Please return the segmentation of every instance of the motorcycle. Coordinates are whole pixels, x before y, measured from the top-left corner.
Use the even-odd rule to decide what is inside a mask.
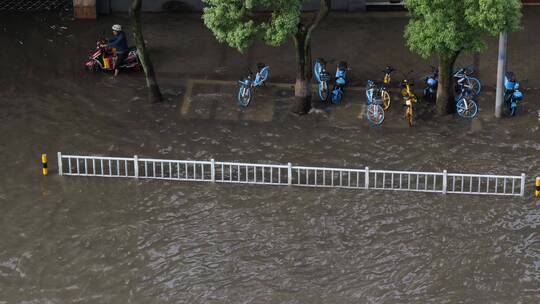
[[[508,107],[509,112],[510,116],[515,116],[517,109],[517,103],[522,100],[524,96],[522,92],[519,90],[520,86],[519,82],[517,82],[513,73],[509,72],[505,74],[504,81],[505,91],[504,100]]]
[[[95,52],[89,56],[89,60],[85,61],[85,66],[87,70],[95,72],[100,71],[114,71],[114,61],[116,57],[116,53],[115,49],[111,49],[107,47],[107,42],[104,40],[99,40],[97,44]],[[134,69],[138,70],[141,68],[137,49],[135,47],[131,47],[128,54],[119,68],[125,70],[130,70]]]
[[[425,79],[425,82],[426,86],[423,93],[424,93],[424,99],[431,102],[435,101],[436,97],[436,94],[438,86],[438,70],[437,68],[432,66],[432,74],[427,76]]]
[[[335,76],[335,80],[333,89],[331,93],[331,102],[334,104],[339,104],[341,101],[343,97],[343,89],[346,84],[346,74],[349,69],[346,62],[342,61],[338,63],[338,65]]]

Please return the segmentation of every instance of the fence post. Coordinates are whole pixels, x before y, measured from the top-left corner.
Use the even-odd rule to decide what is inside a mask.
[[[139,171],[138,160],[138,156],[136,155],[134,155],[134,177],[137,178],[139,177]]]
[[[58,173],[61,177],[63,174],[62,161],[62,157],[61,152],[57,152],[58,168]]]
[[[521,183],[520,196],[522,196],[522,198],[525,194],[525,181],[526,177],[525,173],[522,173],[521,176]]]
[[[535,184],[535,197],[540,198],[540,177],[536,177]]]
[[[215,181],[215,160],[213,159],[211,159],[211,182],[214,183]]]
[[[292,165],[289,161],[288,166],[288,185],[292,185]]]
[[[367,165],[365,168],[365,188],[366,190],[369,189],[369,168]]]
[[[443,170],[443,179],[442,192],[443,194],[447,194],[447,170]]]

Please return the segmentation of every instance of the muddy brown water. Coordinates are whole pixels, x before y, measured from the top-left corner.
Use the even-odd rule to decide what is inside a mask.
[[[86,27],[63,17],[40,16],[21,29],[19,18],[3,17],[0,39],[8,46],[1,55],[0,122],[0,303],[538,303],[540,299],[540,202],[532,197],[532,177],[540,172],[540,123],[537,118],[536,91],[531,90],[518,118],[496,121],[486,114],[471,122],[449,117],[437,120],[422,117],[415,129],[408,129],[397,114],[381,128],[371,128],[350,112],[355,108],[354,100],[300,118],[289,114],[291,100],[288,90],[260,89],[252,107],[235,116],[234,88],[215,85],[194,89],[189,115],[181,115],[185,80],[163,77],[162,82],[168,101],[160,105],[146,104],[143,79],[128,73],[113,82],[108,75],[89,75],[80,71],[81,55],[89,52],[82,41],[92,37]],[[76,154],[133,155],[179,159],[209,159],[333,166],[412,170],[443,170],[486,173],[528,174],[526,198],[508,198],[322,189],[183,183],[113,179],[58,177],[52,156],[50,177],[41,177],[39,154],[59,151]],[[69,27],[52,32],[51,25]],[[485,100],[483,111],[492,111]]]

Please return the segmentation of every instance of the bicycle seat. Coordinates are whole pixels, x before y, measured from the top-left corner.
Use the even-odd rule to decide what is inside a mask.
[[[262,63],[257,63],[257,68],[259,71],[262,70],[265,66],[266,68],[266,64]]]
[[[347,63],[344,61],[340,61],[338,65],[338,68],[344,70],[348,69],[347,68]]]

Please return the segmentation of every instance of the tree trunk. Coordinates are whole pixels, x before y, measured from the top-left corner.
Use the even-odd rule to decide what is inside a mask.
[[[295,102],[293,108],[293,112],[299,114],[304,114],[308,113],[311,107],[311,94],[312,64],[311,51],[311,38],[313,30],[317,27],[321,20],[328,15],[331,7],[331,0],[320,0],[320,6],[319,10],[312,21],[305,26],[301,22],[298,26],[298,31],[293,37],[296,54],[297,64],[297,73],[295,87]]]
[[[455,112],[454,88],[453,83],[453,70],[454,64],[460,52],[456,52],[449,55],[439,55],[439,79],[437,92],[436,107],[436,112],[438,116],[443,116]]]
[[[139,57],[140,62],[143,68],[146,78],[146,82],[148,90],[148,98],[150,102],[161,102],[163,98],[158,85],[155,75],[152,63],[146,49],[142,32],[142,28],[140,14],[142,0],[133,0],[131,6],[130,13],[132,18],[133,28],[132,28]]]
[[[311,107],[311,56],[310,45],[305,45],[306,41],[305,37],[306,35],[305,31],[302,26],[296,34],[294,38],[294,43],[296,52],[297,66],[297,71],[295,87],[295,100],[293,108],[293,112],[299,114],[307,114]]]

